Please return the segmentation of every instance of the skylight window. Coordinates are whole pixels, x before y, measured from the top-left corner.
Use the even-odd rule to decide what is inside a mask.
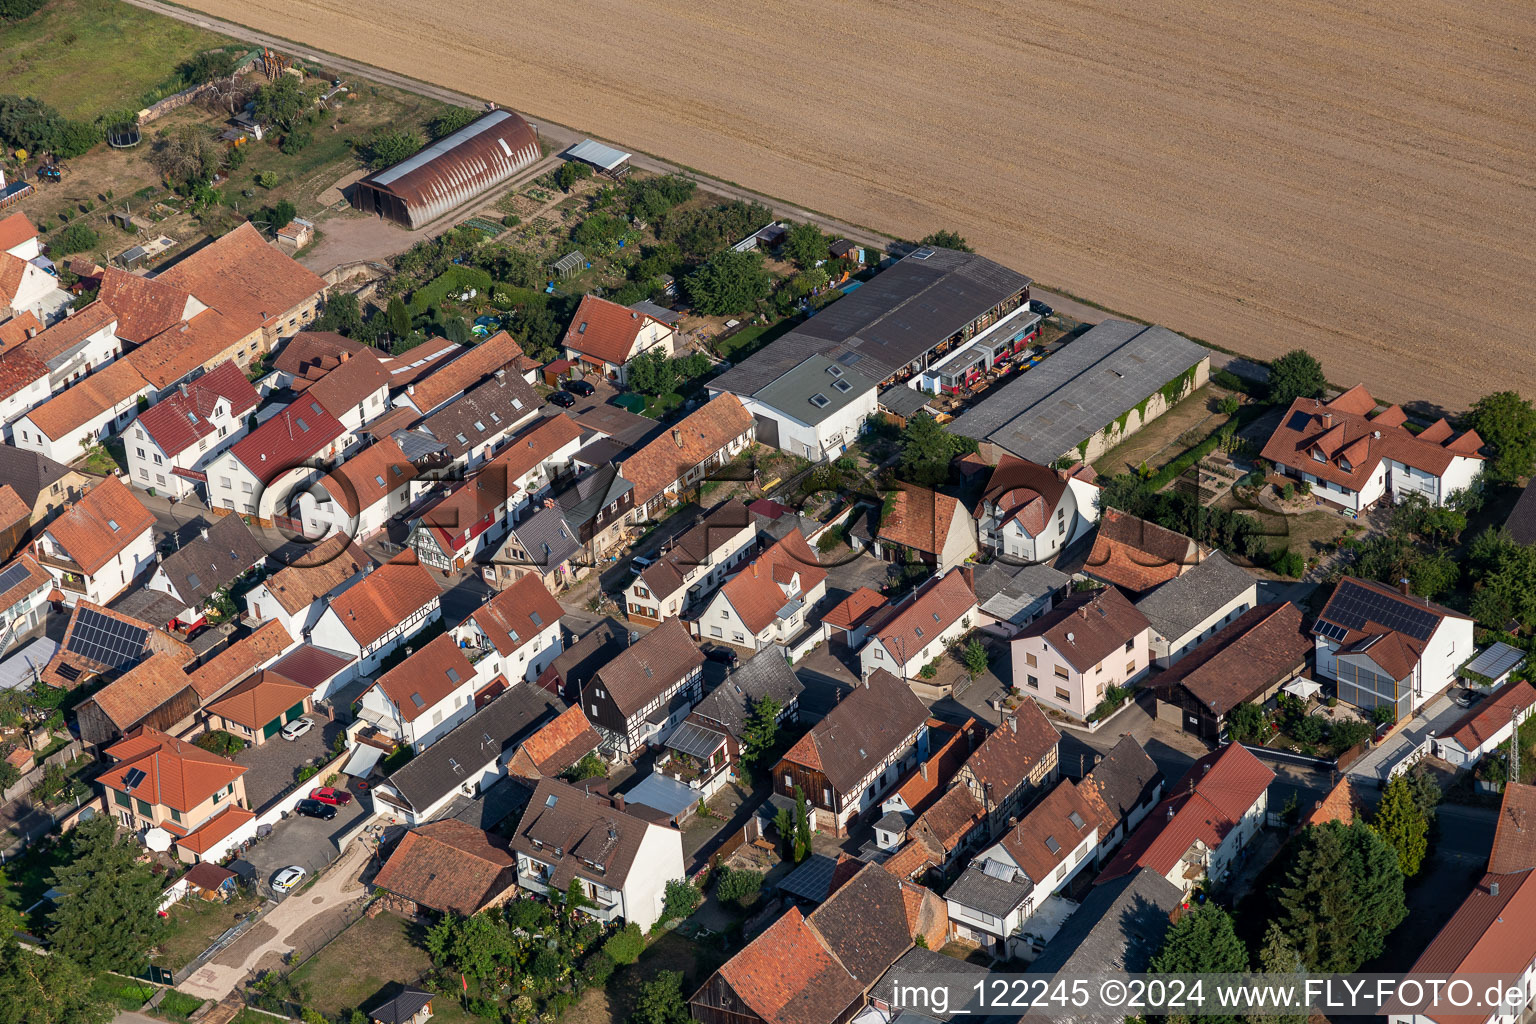
[[[833,382],[833,387],[839,391],[839,392],[846,393],[850,392],[852,387],[850,383],[845,380],[838,380]]]
[[[827,373],[836,378],[842,377],[844,372],[839,366],[833,365],[827,367]]]
[[[375,475],[376,485],[385,486],[386,482],[383,476],[379,475]]]
[[[460,678],[456,669],[451,667],[446,670],[446,674],[450,682],[456,684],[460,682]]]
[[[476,420],[473,424],[474,428],[479,432],[485,432],[486,428],[482,421]]]
[[[824,393],[816,393],[810,397],[809,401],[815,406],[819,408],[825,408],[830,404],[830,400]]]
[[[468,439],[465,434],[459,432],[456,436],[457,441],[461,444],[468,444]]]
[[[108,524],[112,531],[117,532],[120,528],[118,523],[114,519],[109,519]]]
[[[304,432],[309,432],[310,428],[303,418],[299,417],[296,417],[295,421],[299,428]]]
[[[1080,830],[1085,827],[1085,821],[1076,811],[1069,813],[1069,820],[1073,827]]]
[[[1060,853],[1061,846],[1053,836],[1047,836],[1045,840],[1045,844],[1050,852],[1054,855]]]
[[[531,611],[529,614],[532,622],[537,626],[542,626],[542,619],[540,613],[536,611]]]
[[[411,694],[411,699],[414,705],[419,709],[424,708],[426,704],[425,700],[419,692]]]
[[[922,638],[924,635],[922,627],[915,627],[914,630],[918,638]]]

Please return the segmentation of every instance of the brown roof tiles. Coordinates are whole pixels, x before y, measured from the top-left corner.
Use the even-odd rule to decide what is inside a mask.
[[[669,619],[621,651],[595,674],[588,685],[602,685],[626,718],[640,711],[653,699],[702,666],[705,658],[680,619]]]
[[[421,906],[440,912],[471,916],[486,907],[516,883],[516,860],[506,839],[451,817],[426,824],[406,832],[373,883]]]
[[[1191,538],[1115,509],[1105,508],[1102,513],[1093,547],[1084,565],[1084,572],[1134,593],[1146,591],[1188,571],[1204,555],[1201,549]]]
[[[721,393],[618,464],[624,478],[634,485],[636,507],[644,506],[671,487],[689,471],[722,451],[732,441],[749,433],[754,427],[754,419],[734,394]]]
[[[247,769],[229,760],[154,729],[144,728],[107,749],[106,753],[117,760],[100,778],[105,784],[154,805],[169,807],[184,813],[193,811],[211,796],[243,775]],[[144,772],[146,777],[130,790],[126,784],[126,777],[134,768]]]
[[[784,756],[783,760],[820,771],[840,794],[848,795],[890,754],[901,748],[928,719],[928,709],[912,692],[906,683],[882,669],[877,669],[796,742]]]
[[[68,510],[47,526],[46,533],[88,574],[94,574],[154,525],[155,517],[116,476],[110,476],[93,488]]]
[[[334,598],[330,607],[360,647],[367,647],[397,625],[440,598],[441,591],[428,570],[419,563],[412,552],[405,552],[371,572],[365,578]]]
[[[1130,603],[1118,589],[1111,587],[1091,593],[1073,594],[1051,611],[1026,627],[1023,636],[1044,638],[1056,652],[1080,672],[1089,671],[1117,649],[1150,627],[1146,617]]]

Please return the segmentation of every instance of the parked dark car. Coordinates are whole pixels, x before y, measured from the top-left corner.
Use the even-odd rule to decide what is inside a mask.
[[[1054,311],[1052,307],[1042,301],[1031,299],[1029,302],[1030,311],[1043,317],[1049,317],[1053,315]]]
[[[567,391],[558,390],[551,393],[548,397],[548,402],[562,408],[569,408],[573,406],[576,400],[574,396]]]
[[[295,811],[301,815],[326,820],[334,819],[337,813],[336,807],[332,805],[323,803],[315,799],[302,799],[296,804]]]
[[[1470,689],[1458,687],[1453,689],[1451,693],[1453,701],[1458,707],[1469,708],[1474,704],[1481,700],[1483,695]]]
[[[721,663],[731,667],[735,666],[738,660],[738,654],[729,647],[715,646],[704,650],[705,657],[709,660]]]
[[[575,395],[583,397],[591,397],[595,392],[595,386],[586,380],[571,380],[566,385],[566,390]]]

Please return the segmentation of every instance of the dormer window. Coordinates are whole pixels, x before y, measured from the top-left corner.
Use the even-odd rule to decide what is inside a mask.
[[[1327,459],[1321,448],[1313,447],[1311,454],[1314,461],[1321,462],[1326,462]]]
[[[1338,460],[1340,468],[1347,472],[1352,472],[1352,465],[1347,458],[1340,456],[1339,460]]]

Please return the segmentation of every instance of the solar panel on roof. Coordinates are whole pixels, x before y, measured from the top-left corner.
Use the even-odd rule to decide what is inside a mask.
[[[131,791],[144,781],[148,774],[143,770],[138,768],[134,768],[129,770],[124,777],[124,785],[126,790]]]
[[[1317,632],[1327,638],[1336,641],[1341,641],[1347,634],[1347,630],[1336,624],[1322,620],[1318,620],[1316,627]]]
[[[1422,641],[1426,640],[1432,635],[1441,617],[1431,609],[1417,606],[1408,599],[1388,595],[1361,585],[1346,583],[1340,587],[1328,605],[1327,611],[1331,619],[1352,629],[1363,629],[1366,624],[1373,622],[1387,629],[1403,633]]]
[[[6,568],[0,574],[0,594],[9,591],[31,575],[23,565],[17,563]]]
[[[87,608],[78,612],[75,626],[66,645],[67,649],[113,669],[136,662],[142,658],[148,635],[148,629],[127,623]]]

